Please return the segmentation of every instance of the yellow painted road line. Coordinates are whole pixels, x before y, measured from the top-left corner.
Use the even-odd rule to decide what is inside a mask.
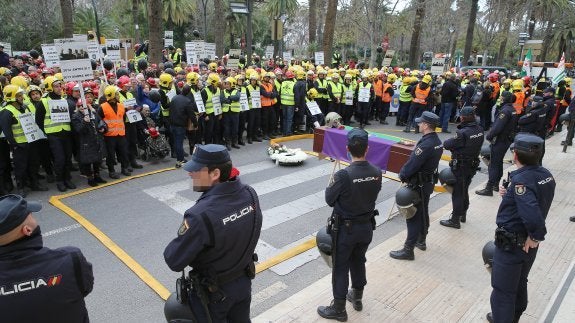
[[[171,293],[169,290],[158,281],[146,270],[111,239],[97,227],[73,209],[66,205],[55,196],[50,198],[50,203],[62,211],[76,221],[95,237],[141,279],[145,283],[157,293],[162,299],[166,300]]]
[[[312,238],[298,245],[283,252],[256,265],[256,273],[259,273],[300,254],[315,247],[316,247],[316,239]]]
[[[127,177],[95,187],[92,187],[78,190],[65,194],[53,196],[48,201],[54,206],[76,221],[97,239],[141,279],[145,283],[163,299],[165,300],[170,296],[171,292],[157,280],[145,269],[129,255],[109,237],[97,227],[84,217],[61,201],[62,199],[81,194],[105,187],[118,184],[127,181],[143,177],[168,171],[176,169],[174,168],[168,168]]]

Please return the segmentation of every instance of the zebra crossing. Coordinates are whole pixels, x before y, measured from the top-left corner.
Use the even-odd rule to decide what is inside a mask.
[[[324,179],[326,186],[330,175],[335,171],[334,163],[326,161],[320,161],[313,163],[308,163],[296,168],[292,168],[290,173],[271,178],[267,177],[257,182],[247,182],[257,191],[261,204],[273,204],[271,196],[287,188],[299,185],[306,186],[313,181]],[[309,215],[328,207],[324,200],[325,188],[302,196],[295,196],[287,202],[263,209],[262,237],[267,230],[280,227],[290,221],[305,221],[304,215]],[[185,197],[180,193],[190,190],[191,179],[187,179],[168,184],[154,187],[143,190],[146,194],[169,207],[181,215],[190,207],[194,205],[195,200]],[[314,238],[317,231],[317,226],[313,232],[301,236],[293,237],[293,241],[280,246],[267,242],[260,238],[256,248],[260,263]],[[319,257],[319,253],[315,247],[270,268],[275,274],[283,276],[290,273],[299,267]],[[241,177],[260,172],[274,172],[273,168],[280,167],[269,161],[265,160],[237,167],[239,168]],[[376,219],[376,225],[381,225],[387,220],[393,205],[393,195],[376,204],[376,208],[382,213]],[[383,178],[383,183],[390,182],[388,178]],[[390,183],[390,187],[396,186]]]

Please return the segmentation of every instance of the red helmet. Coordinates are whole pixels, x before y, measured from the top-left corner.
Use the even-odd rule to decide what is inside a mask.
[[[138,43],[134,45],[134,49],[137,50],[142,46],[140,45],[142,44]]]
[[[499,77],[500,76],[496,73],[490,73],[488,77],[489,79],[489,81],[494,82],[498,81]]]
[[[150,127],[147,129],[149,134],[152,137],[150,138],[155,138],[159,136],[159,134],[156,128],[154,127]]]
[[[155,79],[150,77],[150,79],[149,77],[146,81],[150,86],[151,87],[157,87],[157,84]]]
[[[77,83],[75,82],[67,82],[65,85],[65,91],[68,96],[71,96],[74,89],[75,90],[79,90],[79,87]]]
[[[85,81],[81,83],[82,87],[83,88],[85,89],[91,87],[90,83],[89,81]]]
[[[130,84],[131,82],[129,77],[125,75],[123,75],[116,81],[117,85],[121,90],[125,90],[125,86]]]
[[[285,74],[286,78],[291,79],[293,79],[295,76],[293,72],[291,71],[287,71]]]
[[[530,86],[532,79],[530,76],[527,76],[523,77],[524,86]]]
[[[106,76],[108,80],[112,79],[115,79],[116,77],[114,73],[112,72],[108,72],[106,75]]]
[[[218,66],[217,69],[217,73],[219,74],[223,73],[224,69],[222,66]]]
[[[38,73],[36,72],[31,72],[29,75],[30,78],[33,79],[37,78],[38,77]]]

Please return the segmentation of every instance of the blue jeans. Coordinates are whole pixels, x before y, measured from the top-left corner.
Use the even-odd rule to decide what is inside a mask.
[[[292,133],[293,115],[294,117],[295,106],[290,106],[282,105],[282,114],[283,134],[284,136],[291,135]]]
[[[454,108],[455,104],[454,102],[445,102],[447,103],[442,103],[442,105],[440,115],[441,125],[442,131],[447,131],[448,129],[449,120],[451,115],[452,109]]]
[[[175,126],[171,125],[171,131],[174,138],[174,148],[176,156],[177,161],[183,161],[184,159],[184,152],[183,143],[184,139],[186,136],[186,128],[184,127]]]

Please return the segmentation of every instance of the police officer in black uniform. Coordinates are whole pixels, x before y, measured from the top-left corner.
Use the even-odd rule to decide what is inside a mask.
[[[485,188],[474,193],[485,196],[493,196],[493,191],[498,191],[498,185],[503,173],[503,160],[507,150],[513,141],[517,123],[517,115],[513,106],[516,97],[510,92],[504,91],[501,95],[503,104],[497,117],[492,125],[491,129],[486,133],[486,139],[491,142],[490,149],[491,150],[490,163],[488,169],[489,178]]]
[[[406,220],[407,224],[407,237],[405,241],[403,249],[389,252],[391,258],[403,260],[414,260],[414,246],[422,250],[426,250],[426,240],[429,224],[429,215],[428,208],[430,196],[432,194],[437,177],[437,168],[443,152],[443,145],[434,129],[441,123],[439,117],[433,113],[428,111],[424,111],[421,116],[414,120],[418,125],[419,131],[423,133],[423,137],[419,140],[405,165],[401,169],[399,175],[401,181],[414,189],[418,193],[421,198],[421,202],[417,206],[417,210],[414,216]]]
[[[547,122],[548,106],[544,102],[544,98],[540,96],[534,96],[527,108],[526,113],[518,119],[518,128],[520,133],[530,133],[540,137],[545,140],[546,136],[547,129]],[[544,141],[542,151],[540,164],[542,164],[542,160],[544,156],[545,152],[545,141]]]
[[[543,141],[540,137],[530,134],[518,134],[514,140],[513,159],[518,169],[510,173],[509,181],[500,186],[500,194],[503,198],[498,211],[496,219],[497,228],[495,234],[495,241],[496,249],[493,257],[491,307],[492,313],[487,314],[487,319],[491,322],[517,322],[528,305],[527,284],[529,272],[533,264],[538,250],[539,242],[545,240],[546,230],[545,221],[554,197],[556,183],[551,173],[546,169],[539,165],[539,160],[542,153]]]
[[[456,179],[453,189],[452,196],[453,211],[450,219],[440,221],[440,225],[460,229],[460,222],[466,222],[466,215],[469,205],[469,199],[468,190],[479,164],[479,155],[484,139],[483,128],[477,124],[474,109],[471,105],[461,108],[460,114],[461,124],[457,126],[457,131],[455,137],[447,139],[443,144],[445,149],[450,150],[452,154],[450,163],[450,167]]]
[[[375,203],[382,184],[381,169],[365,160],[368,148],[368,134],[364,129],[354,128],[347,134],[347,151],[351,154],[351,162],[350,166],[335,173],[332,181],[326,189],[325,195],[326,203],[333,208],[331,233],[335,248],[334,252],[332,277],[333,301],[330,306],[320,306],[317,310],[321,317],[343,321],[347,321],[347,313],[345,308],[346,298],[353,304],[354,309],[361,311],[363,290],[366,283],[365,254],[371,241],[375,227]],[[352,289],[348,291],[349,276],[351,273]]]
[[[0,198],[0,310],[2,322],[34,323],[41,322],[76,323],[81,322],[88,323],[89,319],[84,299],[92,290],[94,281],[92,269],[92,265],[85,259],[81,251],[74,247],[65,247],[52,250],[43,246],[42,236],[40,228],[31,212],[38,212],[42,207],[40,203],[27,201],[18,195],[6,195]]]
[[[208,322],[207,315],[211,317],[212,322],[250,322],[251,280],[255,275],[255,247],[260,235],[262,220],[262,215],[257,193],[249,186],[244,184],[236,177],[231,177],[232,165],[227,148],[221,145],[210,144],[197,146],[191,158],[183,167],[192,179],[194,191],[203,192],[196,204],[185,212],[183,221],[178,232],[178,237],[171,241],[164,251],[164,257],[167,264],[173,271],[182,271],[188,266],[192,267],[191,277],[193,289],[189,294],[189,304],[198,322]]]

